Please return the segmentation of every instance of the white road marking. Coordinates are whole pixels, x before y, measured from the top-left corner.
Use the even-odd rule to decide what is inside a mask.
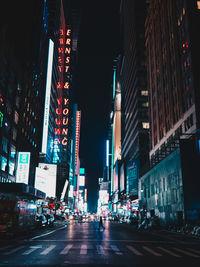
[[[184,254],[188,256],[199,258],[200,256],[197,255],[187,251],[183,250],[179,248],[174,248],[175,250]]]
[[[120,251],[116,245],[111,245],[112,250],[116,253],[115,254],[119,255],[123,255],[122,251],[121,253]]]
[[[143,247],[144,249],[155,256],[163,256],[161,254],[156,252],[148,247],[144,246]]]
[[[59,228],[44,234],[37,236],[34,237],[29,240],[32,241],[39,238],[50,234],[60,230],[65,229],[66,226],[61,227]],[[55,241],[57,240],[53,240],[51,241]]]
[[[3,253],[5,255],[9,255],[25,247],[26,246],[22,246],[15,248],[7,252]]]
[[[148,240],[114,240],[104,239],[103,242],[120,242],[127,243],[125,242],[142,243],[158,243],[158,241]],[[72,239],[58,239],[60,240],[54,239],[41,239],[40,242],[71,242],[72,240]],[[81,242],[85,241],[90,242],[98,242],[101,240],[97,239],[74,239],[73,238],[73,242]],[[159,243],[169,244],[173,244],[176,242],[168,241],[159,241]],[[195,245],[197,243],[191,242],[190,242],[186,244],[188,245],[189,243],[190,245],[193,244]],[[30,239],[30,241],[33,241],[38,242],[38,240],[33,240]],[[40,236],[37,237],[38,239]]]
[[[132,251],[135,255],[142,256],[143,254],[133,247],[128,245],[127,244],[127,248]]]
[[[181,256],[176,254],[173,252],[168,250],[168,249],[160,247],[158,247],[159,249],[172,256],[178,257],[182,257]]]
[[[44,251],[39,254],[41,255],[46,255],[52,250],[56,247],[56,245],[52,245],[50,246],[44,250]]]
[[[31,246],[29,250],[28,250],[21,254],[24,255],[28,255],[32,253],[34,251],[39,248],[42,248],[42,246]]]
[[[61,255],[64,254],[68,254],[69,250],[71,249],[73,245],[71,244],[67,245],[60,253]]]
[[[81,254],[87,254],[87,245],[81,245],[80,255]]]
[[[100,254],[104,254],[104,251],[102,246],[100,245],[96,245],[97,249],[97,253]]]

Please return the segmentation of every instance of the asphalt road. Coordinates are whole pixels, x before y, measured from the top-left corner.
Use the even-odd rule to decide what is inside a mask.
[[[130,225],[106,222],[104,231],[98,231],[98,223],[94,222],[88,222],[84,223],[72,223],[68,225],[61,224],[54,228],[50,228],[34,232],[27,237],[19,237],[11,239],[0,240],[0,266],[63,266],[76,265],[80,266],[81,264],[90,265],[145,266],[196,266],[200,266],[200,240],[196,240],[191,238],[176,234],[170,234],[162,231],[150,232],[139,232]]]

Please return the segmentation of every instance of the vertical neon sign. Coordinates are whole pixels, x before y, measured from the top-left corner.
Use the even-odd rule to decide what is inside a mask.
[[[57,98],[58,107],[56,108],[56,112],[57,118],[55,118],[55,121],[57,128],[54,129],[56,135],[60,136],[59,137],[59,141],[63,146],[67,146],[68,142],[68,133],[69,111],[69,98],[70,80],[69,76],[70,72],[71,40],[71,29],[67,29],[65,33],[63,29],[60,29],[59,43],[58,52],[58,70],[61,77],[59,81],[57,83],[57,89],[63,90],[62,91],[62,97],[58,99]]]
[[[54,43],[50,38],[49,41],[49,47],[48,58],[47,73],[46,86],[45,99],[44,114],[43,127],[42,146],[42,153],[45,153],[46,155],[47,147],[48,127],[49,122],[49,118],[50,100],[51,87],[52,75],[53,56],[54,48]]]
[[[109,140],[106,140],[106,165],[108,168],[109,164]]]
[[[75,145],[75,167],[76,169],[75,174],[77,175],[79,171],[78,164],[79,147],[80,133],[80,127],[81,115],[81,111],[77,111],[76,116],[76,130]]]

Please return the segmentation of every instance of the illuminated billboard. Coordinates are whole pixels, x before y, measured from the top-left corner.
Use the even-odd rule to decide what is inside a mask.
[[[17,167],[16,182],[19,183],[23,183],[28,184],[29,175],[30,159],[30,152],[19,152],[18,155],[18,162]]]
[[[124,165],[123,163],[120,169],[120,192],[124,190],[125,188],[125,184],[124,169]]]
[[[57,169],[57,165],[53,164],[39,163],[39,167],[36,168],[35,181],[35,188],[44,192],[45,192],[47,197],[55,197],[56,195],[56,181]]]
[[[127,175],[127,186],[126,184],[127,193],[133,195],[137,195],[138,193],[138,188],[139,170],[139,159],[133,159],[129,161],[127,165],[127,171],[126,169]]]
[[[81,186],[85,186],[85,176],[81,175],[79,175],[78,178],[78,185]]]
[[[44,112],[43,127],[42,146],[42,153],[46,154],[47,148],[48,129],[49,119],[50,101],[51,86],[52,74],[53,56],[54,47],[54,43],[50,38],[49,41],[49,51],[48,56],[47,75],[46,84],[45,101]]]

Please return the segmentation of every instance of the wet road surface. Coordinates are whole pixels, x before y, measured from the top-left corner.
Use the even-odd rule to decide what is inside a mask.
[[[85,264],[90,266],[95,265],[140,266],[167,266],[183,266],[200,266],[200,240],[197,240],[183,236],[165,233],[161,231],[153,232],[139,232],[130,225],[106,222],[104,231],[98,231],[98,223],[94,222],[86,222],[84,223],[73,223],[66,225],[60,225],[60,227],[38,231],[33,236],[28,238],[0,240],[0,266],[64,266]]]

